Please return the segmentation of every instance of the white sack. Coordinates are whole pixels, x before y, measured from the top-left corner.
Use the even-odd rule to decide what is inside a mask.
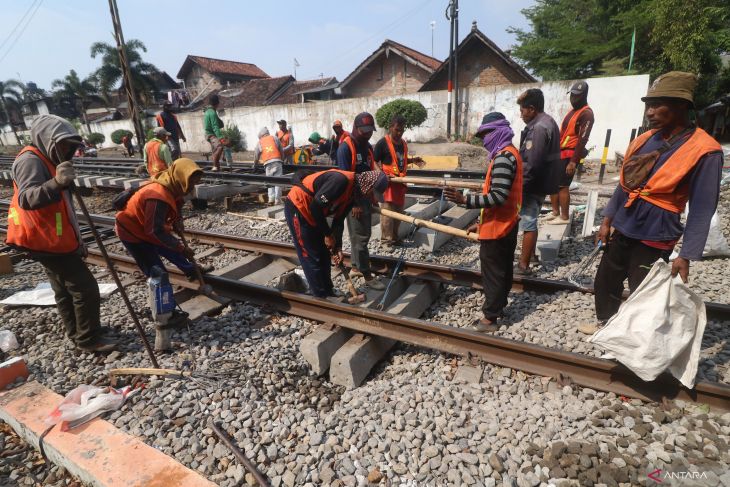
[[[703,252],[703,257],[722,256],[730,256],[730,247],[722,232],[720,218],[716,210],[712,217],[706,243]]]
[[[36,306],[51,306],[55,305],[54,293],[49,282],[41,282],[33,290],[21,291],[1,301],[0,304],[19,306],[25,305]],[[107,298],[116,288],[116,284],[112,283],[98,283],[101,298]]]
[[[669,370],[672,375],[688,388],[693,388],[698,366],[702,338],[706,324],[706,311],[703,301],[684,284],[679,276],[671,278],[671,266],[660,259],[653,266],[646,277],[637,289],[621,306],[618,312],[589,341],[610,352],[612,356],[631,370],[644,381],[652,381],[665,370]]]

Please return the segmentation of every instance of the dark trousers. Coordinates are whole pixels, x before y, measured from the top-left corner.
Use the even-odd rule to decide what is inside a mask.
[[[89,345],[99,338],[100,332],[100,296],[97,282],[80,256],[72,255],[38,257],[37,259],[43,266],[48,277],[54,293],[58,311],[65,328],[67,337],[79,345]]]
[[[351,246],[351,256],[352,266],[356,268],[365,275],[371,274],[368,245],[371,236],[372,228],[372,209],[370,203],[360,203],[363,210],[361,218],[357,219],[353,217],[351,213],[347,216],[347,223]]]
[[[187,259],[182,253],[160,246],[145,242],[134,243],[121,240],[122,242],[145,276],[149,277],[153,266],[158,266],[164,270],[166,269],[161,259],[163,257],[175,265],[188,277],[194,276],[195,271],[194,264]]]
[[[400,220],[381,215],[380,219],[381,229],[381,241],[386,242],[395,243],[399,240],[398,236],[400,224]],[[383,209],[399,212],[403,213],[404,205],[400,205],[390,202],[379,203]]]
[[[284,214],[291,233],[297,253],[312,294],[317,297],[323,297],[332,296],[334,288],[331,277],[331,255],[324,242],[325,235],[317,227],[310,225],[290,201],[286,200],[284,207]]]
[[[510,290],[512,286],[514,253],[516,248],[518,231],[518,224],[504,237],[497,239],[480,241],[480,262],[485,300],[482,308],[485,319],[493,321],[499,318],[507,304]]]
[[[667,261],[672,250],[662,250],[647,246],[640,241],[626,236],[615,230],[605,249],[597,271],[594,283],[596,316],[599,321],[607,321],[617,312],[622,302],[621,297],[624,290],[624,280],[628,279],[630,292],[634,292],[644,279],[655,262],[660,258]]]

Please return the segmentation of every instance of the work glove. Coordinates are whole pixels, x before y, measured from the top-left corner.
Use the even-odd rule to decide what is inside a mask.
[[[64,188],[70,186],[74,182],[75,176],[75,171],[72,162],[66,161],[59,164],[56,168],[56,174],[54,178],[59,185]]]

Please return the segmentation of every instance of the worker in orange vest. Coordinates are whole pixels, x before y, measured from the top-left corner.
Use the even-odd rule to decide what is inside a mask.
[[[603,212],[604,219],[596,236],[596,243],[606,247],[594,279],[596,322],[582,325],[577,329],[582,333],[593,334],[618,311],[626,278],[631,292],[638,288],[654,263],[660,258],[667,261],[678,240],[683,239],[681,250],[672,264],[671,273],[687,283],[691,260],[701,260],[712,217],[718,204],[723,157],[720,143],[690,121],[689,111],[694,108],[693,96],[698,77],[692,73],[673,71],[656,78],[642,99],[646,104],[645,115],[651,128],[629,144],[620,173],[620,182]],[[687,202],[689,210],[685,225],[680,222]]]
[[[267,176],[279,176],[283,175],[283,155],[284,151],[281,143],[279,139],[270,135],[269,131],[267,127],[263,127],[258,134],[259,139],[254,151],[254,164],[261,162],[264,166],[265,172]],[[281,204],[281,186],[275,185],[268,186],[268,205],[277,205]]]
[[[276,135],[280,142],[283,149],[284,162],[287,164],[292,164],[292,157],[295,151],[293,134],[291,130],[291,126],[288,125],[284,119],[277,121],[279,128]]]
[[[547,221],[557,220],[562,223],[567,223],[569,219],[570,194],[569,188],[580,161],[587,155],[586,147],[594,122],[594,113],[587,103],[588,85],[585,81],[578,81],[570,88],[570,103],[573,108],[565,117],[561,125],[560,142],[560,154],[562,174],[559,184],[559,192],[551,195],[552,214],[548,216]]]
[[[100,325],[100,296],[97,282],[83,260],[86,250],[81,238],[69,188],[73,184],[75,177],[74,167],[70,161],[75,150],[82,144],[82,140],[74,127],[68,121],[54,115],[41,115],[33,121],[31,132],[31,145],[24,147],[17,156],[12,166],[13,193],[9,210],[6,244],[26,252],[42,265],[53,289],[59,315],[68,337],[80,349],[92,352],[108,352],[114,349],[118,343],[104,336],[105,331]]]
[[[193,161],[187,158],[177,159],[168,169],[159,173],[134,193],[127,202],[123,210],[117,212],[115,230],[118,236],[130,254],[134,258],[144,275],[149,277],[152,267],[156,266],[165,269],[161,259],[163,257],[175,265],[190,279],[195,278],[195,268],[191,260],[195,253],[172,234],[173,230],[183,231],[182,212],[183,198],[192,192],[203,176],[203,170]]]
[[[377,142],[373,150],[374,159],[388,177],[406,177],[408,164],[416,164],[421,168],[425,162],[419,157],[409,157],[407,142],[403,138],[406,122],[405,118],[401,115],[396,115],[391,118],[387,134]],[[402,212],[405,205],[406,185],[402,183],[396,183],[390,182],[387,190],[384,195],[383,209]],[[388,247],[401,244],[398,236],[400,221],[381,214],[381,244]]]
[[[173,106],[170,101],[165,101],[163,104],[163,111],[157,114],[156,120],[159,127],[164,127],[170,134],[168,137],[167,144],[170,148],[171,154],[173,161],[181,157],[180,140],[186,142],[186,139],[176,115],[172,112]]]
[[[157,127],[153,129],[154,138],[145,144],[144,151],[144,163],[147,169],[148,174],[152,177],[156,176],[160,172],[168,168],[172,162],[172,158],[170,149],[166,143],[170,133],[163,127]]]
[[[521,155],[512,142],[514,135],[509,123],[501,113],[493,112],[485,115],[475,137],[483,138],[483,145],[488,152],[487,167],[482,194],[465,196],[454,188],[445,188],[446,199],[469,208],[482,208],[479,223],[472,230],[478,231],[480,243],[480,262],[485,300],[482,307],[483,317],[474,324],[475,330],[483,332],[493,332],[498,330],[497,322],[508,302],[508,296],[512,285],[514,253],[516,248],[518,229],[519,213],[522,201],[523,181],[523,167]]]
[[[285,199],[284,212],[300,261],[311,291],[314,296],[324,298],[335,295],[331,276],[330,261],[339,264],[342,260],[342,235],[344,227],[344,221],[357,199],[374,198],[382,202],[382,194],[388,183],[387,177],[380,171],[357,172],[332,169],[310,174],[300,179],[301,173],[297,173],[292,180],[292,188]],[[328,223],[327,217],[333,217],[332,225]]]

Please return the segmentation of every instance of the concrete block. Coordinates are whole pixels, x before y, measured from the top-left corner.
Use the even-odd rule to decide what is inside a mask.
[[[439,200],[423,203],[419,203],[417,199],[413,197],[406,197],[406,203],[404,213],[417,218],[426,220],[430,220],[438,215]],[[398,232],[398,236],[401,240],[406,237],[410,230],[410,224],[401,221]],[[379,213],[377,223],[374,220],[371,239],[381,239],[382,231],[379,221]],[[453,204],[448,202],[444,202],[444,209]]]
[[[262,217],[271,218],[277,218],[281,215],[283,215],[283,205],[276,205],[274,206],[266,207],[257,211],[257,215]]]
[[[536,247],[536,253],[542,262],[549,262],[557,259],[559,251],[563,238],[569,236],[574,206],[570,206],[570,217],[568,223],[552,223],[541,226],[538,231],[538,239]]]
[[[598,191],[596,190],[590,190],[587,196],[584,220],[581,234],[584,238],[592,236],[594,226],[595,214],[597,209]]]
[[[213,483],[163,453],[115,427],[107,421],[97,418],[81,427],[63,433],[57,426],[44,439],[44,449],[50,461],[68,471],[85,485],[101,487],[143,486],[214,487]],[[39,437],[47,428],[44,419],[53,408],[61,403],[64,398],[35,382],[31,382],[0,395],[0,419],[10,425],[17,434],[34,447],[38,447]]]
[[[416,233],[413,240],[422,248],[424,248],[432,252],[438,249],[451,239],[451,235],[426,228],[421,228]],[[441,214],[450,220],[448,225],[456,228],[465,229],[478,218],[480,210],[476,209],[468,209],[455,205]]]
[[[265,285],[272,280],[293,269],[297,266],[286,259],[280,258],[274,258],[268,265],[239,279],[248,282],[261,285]]]
[[[350,331],[338,326],[332,326],[324,325],[318,327],[311,333],[302,339],[300,346],[300,351],[303,357],[310,365],[314,373],[318,375],[322,375],[329,369],[332,356],[353,336]]]
[[[149,180],[145,179],[129,179],[124,182],[124,189],[127,190],[133,188],[138,188],[144,183]]]
[[[262,255],[250,254],[245,256],[241,259],[228,265],[226,267],[214,270],[211,274],[238,280],[245,276],[261,269],[271,262],[271,257],[267,255]]]
[[[13,263],[10,255],[6,253],[0,253],[0,275],[7,274],[12,274],[14,271]]]
[[[27,378],[29,374],[25,361],[22,357],[13,357],[0,364],[0,391],[11,384],[20,377]]]
[[[484,372],[484,368],[480,366],[474,366],[462,365],[458,367],[458,368],[456,373],[454,377],[454,381],[459,382],[472,383],[476,384],[480,383]]]

